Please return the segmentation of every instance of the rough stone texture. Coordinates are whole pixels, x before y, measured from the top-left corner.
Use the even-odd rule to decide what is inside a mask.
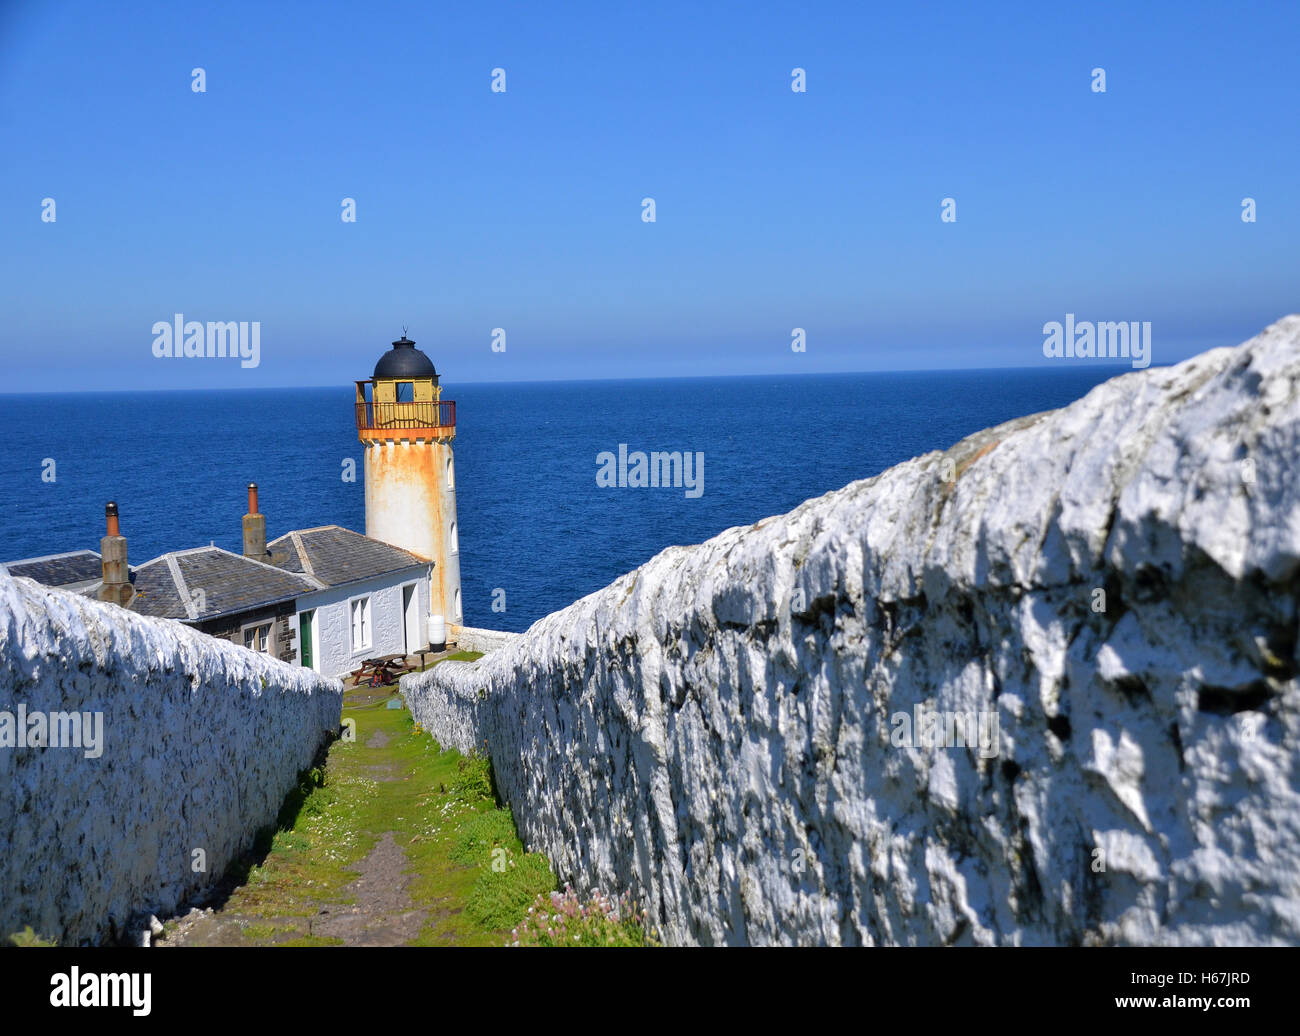
[[[672,547],[621,580],[538,622],[519,640],[476,663],[446,663],[401,683],[415,718],[439,740],[464,750],[485,742],[524,840],[578,888],[639,889],[670,942],[714,944],[1240,944],[1300,942],[1300,701],[1296,603],[1300,560],[1300,316],[1289,316],[1243,346],[1115,378],[1066,409],[1013,421],[697,547]],[[894,747],[895,715],[922,703],[938,711],[997,714],[997,756],[970,749]]]
[[[251,842],[259,828],[274,821],[284,799],[329,733],[340,728],[342,684],[194,631],[177,622],[146,617],[0,572],[0,709],[14,714],[21,703],[30,712],[103,712],[103,749],[98,759],[72,748],[0,747],[0,938],[31,924],[37,933],[64,943],[96,942],[127,931],[136,912],[171,913],[178,904],[210,885]],[[193,849],[206,851],[206,873],[192,870]]]
[[[522,635],[510,632],[462,626],[451,628],[457,651],[472,651],[487,654],[510,643]]]

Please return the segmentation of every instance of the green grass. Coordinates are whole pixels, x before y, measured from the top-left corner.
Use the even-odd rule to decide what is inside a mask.
[[[545,857],[535,854],[511,855],[508,850],[498,850],[502,853],[483,867],[468,897],[466,912],[472,921],[489,930],[504,932],[523,920],[529,906],[541,895],[555,888],[556,880]]]
[[[462,757],[457,762],[457,773],[452,785],[452,794],[460,801],[471,806],[495,799],[489,759],[476,755]]]
[[[408,891],[415,907],[429,911],[414,945],[502,945],[539,893],[555,889],[555,880],[544,857],[524,852],[509,812],[496,804],[490,761],[444,749],[415,725],[408,710],[386,709],[389,689],[348,691],[343,715],[356,721],[356,741],[334,741],[323,766],[306,773],[287,800],[274,830],[263,833],[256,853],[235,876],[244,878],[223,907],[223,912],[258,919],[243,926],[238,938],[248,944],[327,945],[338,941],[310,936],[306,922],[324,906],[346,903],[345,887],[356,877],[355,866],[389,830],[410,861]],[[463,651],[451,658],[471,661],[479,655]]]
[[[31,926],[27,924],[22,931],[10,934],[5,941],[12,947],[53,947],[57,945],[54,941],[46,939],[34,931]]]
[[[645,911],[627,894],[615,900],[597,892],[584,901],[568,888],[562,893],[544,893],[539,895],[522,923],[512,931],[512,945],[546,947],[646,947],[659,945],[657,933],[649,927]]]
[[[491,861],[491,849],[507,847],[516,840],[516,832],[509,812],[501,809],[491,809],[484,812],[473,814],[458,825],[455,841],[448,854],[453,861],[472,865]]]
[[[266,941],[278,934],[297,931],[296,927],[289,925],[278,925],[267,923],[255,923],[244,926],[242,934],[247,938],[256,941]]]
[[[344,945],[343,940],[335,937],[303,936],[279,941],[274,945],[289,947],[323,947]]]

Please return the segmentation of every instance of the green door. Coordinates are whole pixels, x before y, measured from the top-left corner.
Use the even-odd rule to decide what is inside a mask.
[[[300,653],[302,666],[310,668],[313,666],[313,646],[311,637],[313,612],[305,612],[300,615]]]

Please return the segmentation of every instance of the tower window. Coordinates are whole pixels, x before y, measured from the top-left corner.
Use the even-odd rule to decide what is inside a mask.
[[[458,540],[457,527],[455,521],[450,524],[449,533],[449,539],[450,553],[454,554],[458,553]]]
[[[446,469],[447,487],[449,489],[454,489],[455,482],[454,475],[454,466],[452,457],[448,457]]]
[[[414,386],[413,382],[395,382],[396,402],[414,402]]]

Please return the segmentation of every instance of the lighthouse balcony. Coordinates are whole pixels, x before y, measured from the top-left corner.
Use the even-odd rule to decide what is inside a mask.
[[[358,433],[362,439],[448,439],[455,436],[455,401],[399,402],[380,402],[366,401],[356,403],[356,418]]]

